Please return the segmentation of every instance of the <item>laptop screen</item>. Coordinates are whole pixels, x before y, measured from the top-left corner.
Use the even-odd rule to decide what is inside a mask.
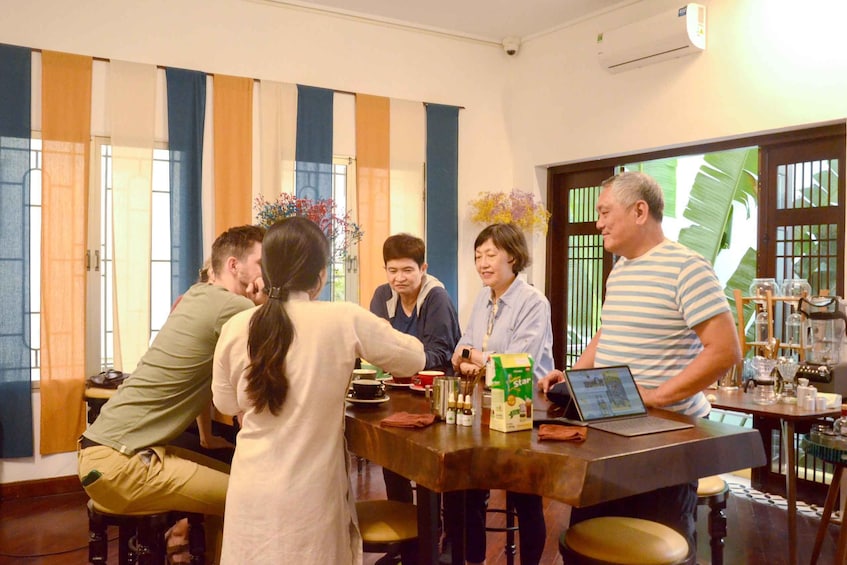
[[[627,366],[611,366],[585,369],[569,370],[566,373],[573,399],[576,404],[582,420],[588,422],[610,418],[645,414],[646,410],[639,393],[633,377]]]

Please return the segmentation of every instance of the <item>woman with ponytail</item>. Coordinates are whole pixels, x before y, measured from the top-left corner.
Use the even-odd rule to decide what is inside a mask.
[[[214,404],[221,412],[242,415],[227,493],[222,562],[226,563],[362,563],[361,540],[354,525],[355,506],[349,487],[343,429],[347,386],[357,358],[365,358],[390,372],[410,376],[424,367],[425,356],[419,340],[397,331],[381,319],[355,304],[315,301],[325,284],[330,244],[316,223],[298,216],[279,221],[268,230],[263,242],[262,273],[269,300],[263,305],[235,316],[224,326],[215,352],[212,387]]]

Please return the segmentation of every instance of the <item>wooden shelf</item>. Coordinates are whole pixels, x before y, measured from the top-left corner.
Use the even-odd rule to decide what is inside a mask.
[[[753,348],[760,349],[764,346],[766,342],[756,341],[748,341],[746,337],[744,311],[744,304],[752,302],[757,303],[756,314],[763,308],[767,312],[768,320],[768,340],[778,336],[774,328],[774,318],[775,306],[780,303],[799,304],[800,298],[792,296],[775,296],[769,291],[763,296],[743,296],[740,290],[734,289],[734,294],[737,317],[737,326],[739,341],[741,345],[742,356],[746,356],[747,352]],[[792,344],[784,343],[780,340],[779,350],[797,351],[800,363],[804,363],[807,349],[803,344]]]

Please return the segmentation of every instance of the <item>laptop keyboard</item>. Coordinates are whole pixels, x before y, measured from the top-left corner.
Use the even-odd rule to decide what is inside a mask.
[[[693,427],[691,424],[652,416],[644,416],[636,418],[630,418],[622,420],[592,423],[588,426],[600,430],[627,436],[634,436]]]

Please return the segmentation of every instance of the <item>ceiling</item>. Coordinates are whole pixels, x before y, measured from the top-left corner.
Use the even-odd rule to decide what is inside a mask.
[[[267,0],[271,2],[313,10],[343,14],[348,16],[437,32],[500,44],[505,37],[516,37],[524,40],[543,33],[569,25],[593,15],[608,11],[618,5],[631,4],[635,0],[427,0],[423,1],[407,0]]]

